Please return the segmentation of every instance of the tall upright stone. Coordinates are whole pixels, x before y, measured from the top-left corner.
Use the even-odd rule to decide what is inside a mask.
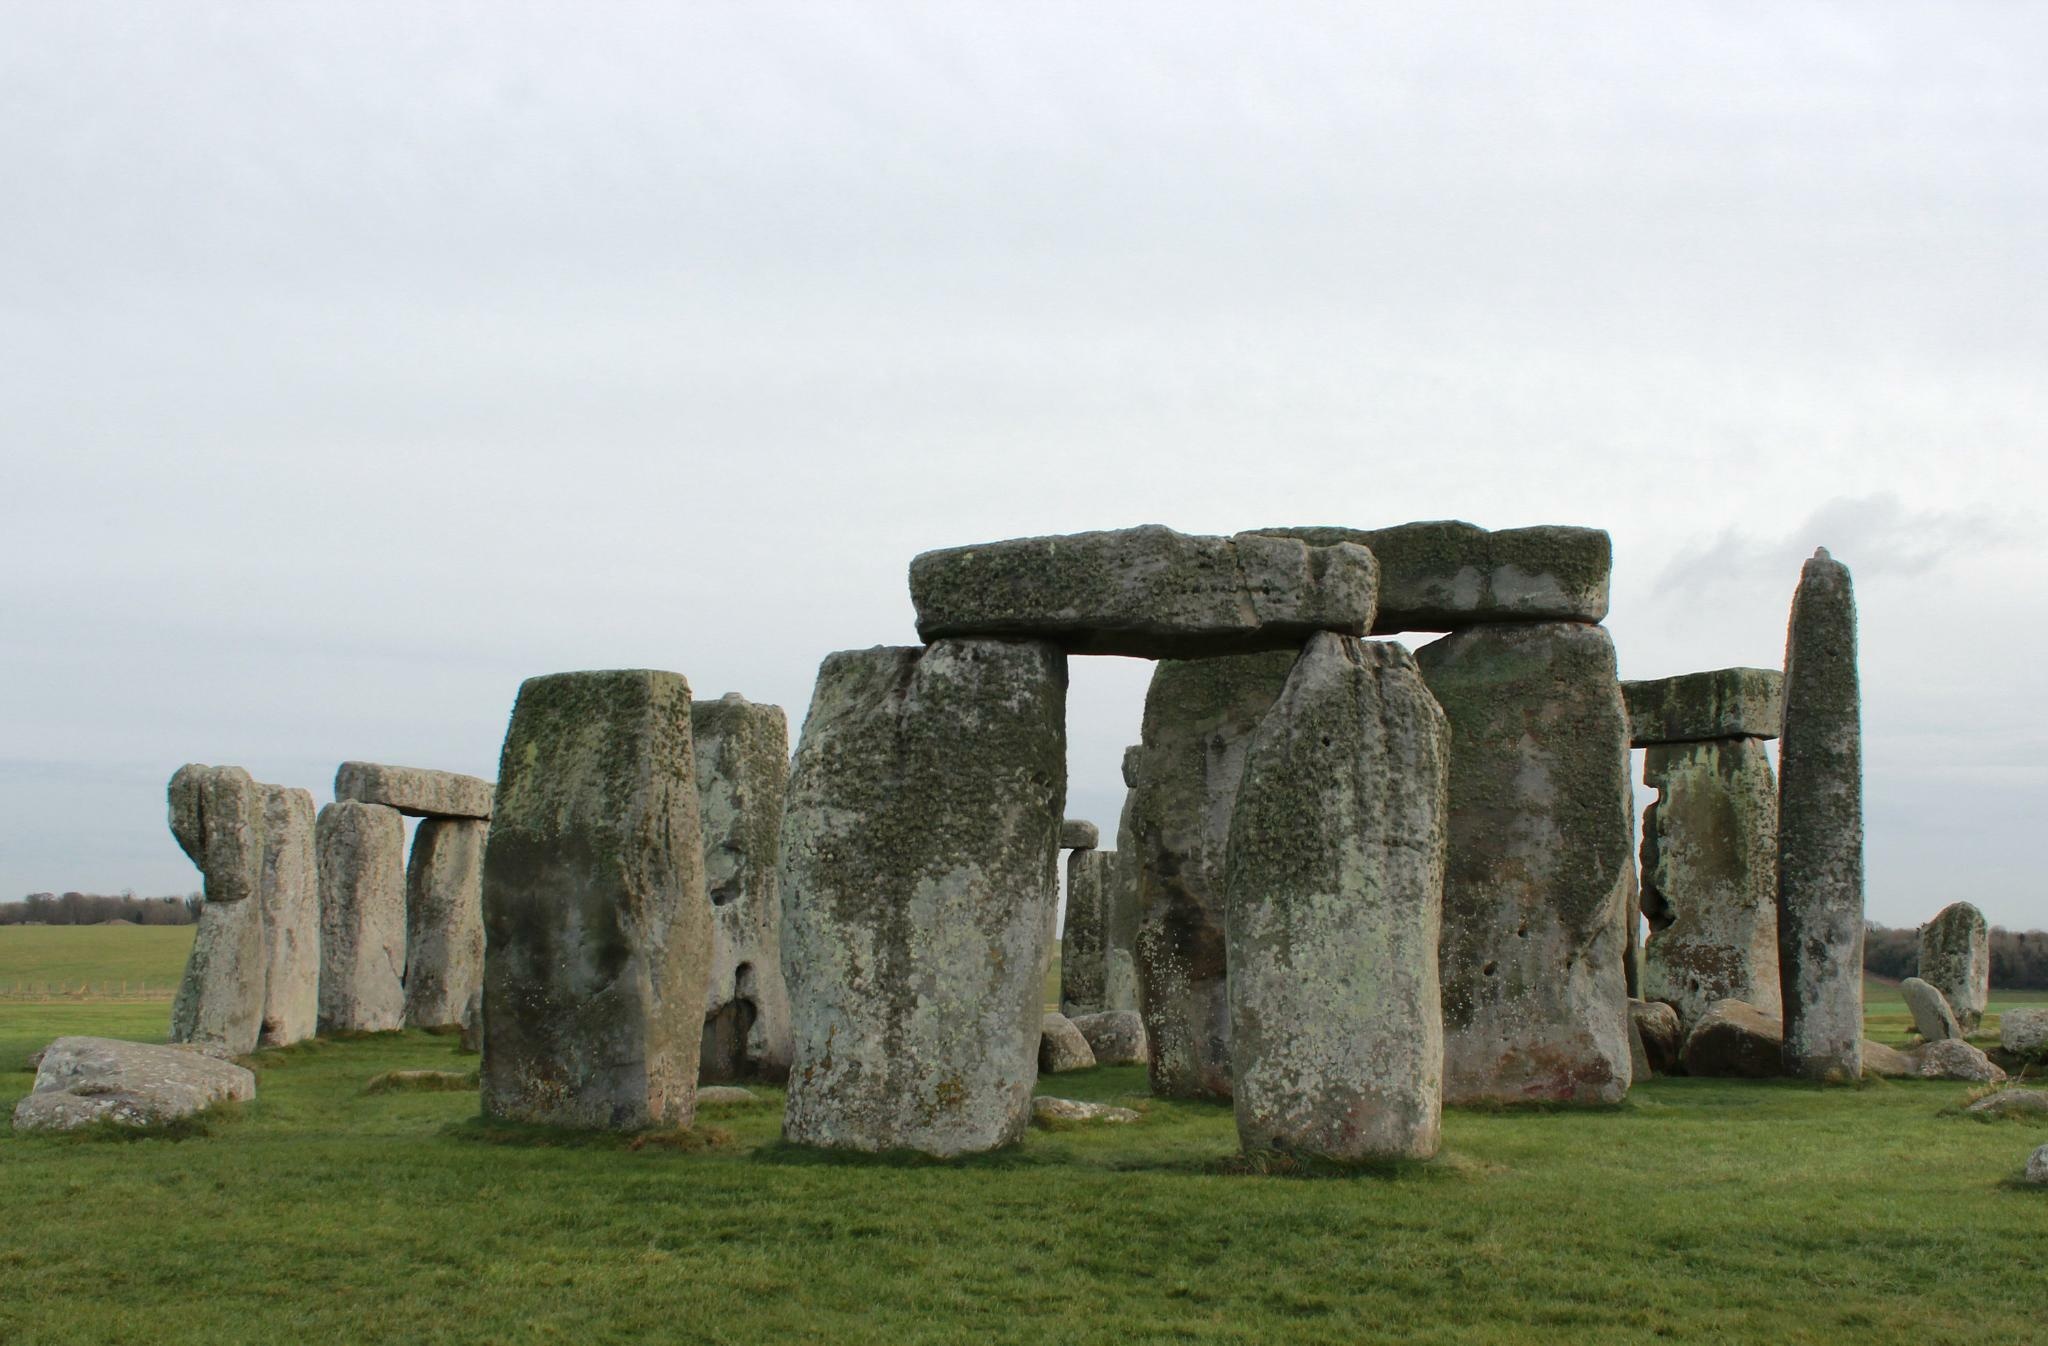
[[[1139,870],[1134,833],[1131,828],[1131,792],[1127,791],[1118,831],[1118,843],[1105,878],[1103,927],[1104,931],[1104,999],[1106,1011],[1137,1011],[1140,1005],[1136,950],[1139,928]]]
[[[406,909],[405,837],[401,813],[389,806],[341,799],[322,808],[316,822],[321,948],[318,1019],[321,1033],[392,1031],[405,1023]]]
[[[1779,791],[1778,915],[1786,1072],[1811,1079],[1854,1080],[1861,1075],[1863,936],[1864,916],[1859,687],[1854,596],[1849,571],[1821,548],[1805,564],[1791,609],[1784,673],[1784,702]]]
[[[259,890],[263,919],[264,965],[264,996],[260,1040],[264,1046],[283,1046],[313,1037],[318,1029],[318,996],[321,958],[319,889],[317,879],[314,802],[308,790],[258,783],[264,805],[264,832]]]
[[[414,1027],[443,1028],[460,1026],[471,997],[482,986],[484,949],[482,909],[482,865],[489,822],[468,817],[426,817],[417,826],[406,871],[405,1022]]]
[[[1092,849],[1076,849],[1068,851],[1065,917],[1061,941],[1060,978],[1061,1013],[1068,1016],[1094,1014],[1107,1009],[1106,925],[1107,905],[1115,879],[1116,853]]]
[[[573,1128],[624,1131],[693,1123],[712,934],[704,877],[689,684],[677,673],[650,670],[606,670],[530,677],[519,690],[504,743],[484,860],[485,961],[482,1108],[489,1117]]]
[[[1596,625],[1542,621],[1475,626],[1424,646],[1415,656],[1423,677],[1449,719],[1452,737],[1448,860],[1441,941],[1446,1102],[1542,1100],[1612,1103],[1625,1095],[1631,1079],[1624,976],[1622,911],[1631,869],[1632,804],[1626,720],[1609,633]]]
[[[1225,875],[1231,821],[1249,741],[1285,684],[1297,656],[1292,650],[1157,664],[1147,693],[1140,748],[1125,759],[1135,781],[1131,804],[1132,858],[1137,867],[1139,928],[1135,945],[1140,1004],[1151,1048],[1149,1075],[1153,1093],[1172,1098],[1229,1098],[1232,1088],[1227,977]]]
[[[1972,1032],[1980,1025],[1988,1003],[1991,966],[1988,925],[1982,912],[1969,902],[1956,902],[1946,907],[1919,931],[1918,975],[1942,992],[1964,1032]]]
[[[1776,892],[1777,786],[1760,738],[1713,739],[1652,746],[1646,752],[1645,783],[1660,793],[1644,814],[1641,847],[1642,908],[1652,929],[1644,950],[1642,998],[1672,1004],[1687,1031],[1719,1000],[1739,1000],[1774,1018],[1780,1014]]]
[[[170,1041],[215,1046],[237,1056],[257,1047],[262,1027],[265,990],[264,924],[261,898],[265,836],[263,791],[241,767],[188,764],[173,774],[168,787],[170,831],[204,877],[204,898],[191,951],[171,1010]]]
[[[1401,645],[1322,635],[1312,637],[1247,749],[1226,857],[1231,1051],[1237,1128],[1245,1150],[1278,1149],[1344,1160],[1430,1157],[1438,1148],[1443,1056],[1438,950],[1445,859],[1449,730],[1444,716]]]
[[[783,959],[793,1008],[795,1049],[784,1122],[785,1138],[801,1144],[869,1151],[909,1149],[939,1156],[984,1151],[1018,1140],[1027,1125],[1036,1072],[1065,786],[1065,658],[1045,643],[944,638],[925,648],[879,648],[830,654],[822,664],[792,770],[782,832]]]
[[[706,885],[712,912],[712,950],[706,993],[699,1075],[702,1082],[754,1079],[780,1081],[787,1077],[793,1050],[790,1004],[779,953],[782,910],[779,873],[779,835],[789,767],[788,719],[780,706],[753,703],[736,692],[717,700],[693,702],[692,725]]]

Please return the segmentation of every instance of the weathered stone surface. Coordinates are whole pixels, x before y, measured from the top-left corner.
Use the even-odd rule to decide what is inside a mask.
[[[1557,620],[1597,624],[1607,615],[1612,543],[1606,531],[1581,527],[1543,526],[1494,531],[1459,521],[1428,521],[1372,530],[1314,526],[1259,529],[1260,534],[1298,538],[1318,547],[1350,542],[1371,549],[1378,563],[1380,591],[1375,633],[1458,630],[1480,623]]]
[[[1632,999],[1629,1003],[1630,1020],[1642,1041],[1650,1070],[1657,1074],[1671,1075],[1679,1064],[1685,1036],[1680,1018],[1672,1006],[1661,1002],[1648,1002]]]
[[[1718,739],[1752,738],[1777,739],[1780,731],[1783,675],[1777,670],[1735,667],[1650,680],[1623,681],[1621,685],[1629,716],[1632,747],[1644,747]]]
[[[1449,842],[1441,947],[1446,1103],[1530,1100],[1612,1102],[1624,1097],[1630,1081],[1621,911],[1632,871],[1632,797],[1625,721],[1609,634],[1599,627],[1557,621],[1480,627],[1433,642],[1415,654],[1423,677],[1448,716],[1452,736]]]
[[[1739,1001],[1723,1000],[1708,1008],[1687,1034],[1681,1058],[1687,1075],[1709,1077],[1768,1078],[1784,1074],[1782,1054],[1782,1020]]]
[[[1650,1078],[1654,1072],[1637,1022],[1632,1017],[1628,1022],[1628,1031],[1632,1084],[1641,1082]]]
[[[1066,850],[1094,850],[1100,846],[1100,833],[1096,825],[1089,821],[1077,819],[1065,819],[1062,824],[1060,847]]]
[[[1140,924],[1138,850],[1131,820],[1133,795],[1128,791],[1120,817],[1117,851],[1112,852],[1104,890],[1104,1000],[1106,1009],[1138,1011],[1140,1000],[1136,953]]]
[[[698,1106],[734,1106],[751,1105],[760,1101],[759,1097],[749,1089],[727,1085],[700,1085],[696,1092]]]
[[[106,1121],[128,1126],[156,1125],[190,1115],[221,1101],[253,1099],[256,1090],[252,1071],[186,1047],[149,1045],[95,1037],[58,1038],[42,1053],[33,1091],[16,1104],[12,1124],[17,1131],[72,1130]]]
[[[486,936],[482,1105],[487,1116],[567,1127],[622,1130],[692,1122],[711,944],[711,913],[705,889],[688,683],[672,671],[616,670],[566,673],[528,679],[520,688],[505,741],[484,861],[483,899]]]
[[[792,1002],[796,1041],[783,1134],[795,1143],[873,1151],[908,1148],[940,1156],[986,1150],[1016,1141],[1027,1124],[1037,1062],[1065,783],[1065,659],[1049,644],[945,639],[926,649],[882,648],[833,654],[823,662],[792,770],[782,832],[783,960]]]
[[[2023,1171],[2024,1180],[2031,1184],[2048,1185],[2048,1144],[2043,1144],[2031,1153]]]
[[[1115,882],[1116,853],[1097,850],[1072,850],[1068,856],[1065,918],[1061,936],[1060,991],[1061,1012],[1068,1015],[1096,1013],[1107,1007],[1105,922],[1108,893]]]
[[[1948,905],[1919,931],[1918,974],[1943,994],[1964,1032],[1974,1031],[1981,1022],[1988,1003],[1990,984],[1989,928],[1983,913],[1971,903],[1959,902]]]
[[[1806,563],[1792,605],[1785,662],[1780,778],[1778,894],[1781,985],[1785,1017],[1785,1053],[1787,1073],[1817,1079],[1856,1079],[1860,1073],[1864,912],[1859,699],[1855,605],[1849,571],[1820,548]]]
[[[1127,778],[1134,778],[1127,863],[1136,865],[1138,928],[1134,950],[1140,1002],[1151,1051],[1149,1075],[1152,1092],[1163,1097],[1228,1098],[1231,1090],[1225,927],[1225,866],[1231,820],[1249,740],[1279,694],[1298,655],[1291,651],[1161,663],[1148,689],[1140,748],[1126,755]]]
[[[788,719],[780,706],[752,703],[734,692],[716,701],[698,701],[691,710],[706,884],[711,904],[713,938],[699,1070],[701,1081],[752,1079],[780,1082],[787,1077],[793,1050],[790,1003],[781,960],[780,824],[789,771]]]
[[[319,812],[316,825],[321,929],[321,972],[319,990],[319,1025],[321,1033],[397,1030],[405,1022],[406,894],[404,827],[400,814],[388,806],[343,800],[328,805]]]
[[[463,1012],[459,1042],[459,1050],[465,1053],[480,1053],[482,1049],[484,1021],[482,1005],[482,988],[480,984],[473,992]]]
[[[1624,884],[1622,925],[1623,935],[1623,972],[1626,995],[1632,999],[1641,999],[1645,980],[1640,881],[1635,867],[1631,866]]]
[[[1098,1065],[1141,1065],[1147,1063],[1149,1056],[1142,1017],[1134,1010],[1126,1009],[1074,1016],[1070,1020],[1088,1044]]]
[[[1438,961],[1446,840],[1449,728],[1405,647],[1320,633],[1310,639],[1248,747],[1229,837],[1226,867],[1228,980],[1234,1105],[1240,1141],[1245,1150],[1279,1149],[1340,1159],[1429,1157],[1438,1149],[1443,1054]]]
[[[263,916],[264,994],[260,1039],[264,1046],[283,1046],[313,1037],[317,1031],[320,966],[320,910],[315,841],[315,807],[307,790],[257,783],[264,800],[264,830],[258,894]]]
[[[1187,658],[1262,650],[1297,649],[1310,633],[1323,629],[1361,636],[1372,626],[1378,574],[1370,551],[1346,544],[1316,548],[1282,537],[1242,534],[1231,538],[1182,535],[1157,524],[1132,529],[1012,540],[923,553],[910,565],[910,585],[923,641],[954,637],[1027,638],[1054,642],[1070,652],[1158,658]]]
[[[1955,1037],[1927,1043],[1909,1053],[1916,1063],[1918,1076],[1925,1078],[1963,1080],[1984,1083],[2003,1082],[2007,1077],[2006,1072],[1988,1059],[1982,1051],[1966,1041]]]
[[[1038,1055],[1040,1075],[1094,1068],[1097,1063],[1090,1044],[1073,1023],[1061,1014],[1049,1012],[1043,1015]]]
[[[1955,1016],[1940,990],[1921,978],[1911,977],[1901,981],[1900,992],[1912,1016],[1916,1031],[1929,1042],[1965,1036]]]
[[[1967,1106],[1966,1111],[1973,1114],[2015,1117],[2048,1117],[2048,1091],[2020,1088],[2013,1088],[2000,1091],[1977,1100]]]
[[[482,983],[484,948],[482,905],[482,863],[489,823],[472,818],[425,818],[417,825],[406,874],[406,939],[404,975],[405,1023],[419,1028],[460,1025],[465,1008]]]
[[[1032,1122],[1042,1126],[1063,1123],[1078,1123],[1095,1122],[1117,1124],[1126,1124],[1140,1121],[1141,1114],[1132,1109],[1112,1105],[1046,1097],[1034,1097],[1031,1103]]]
[[[171,1042],[212,1044],[235,1056],[257,1047],[263,1025],[266,985],[263,903],[260,899],[264,870],[264,790],[240,767],[190,764],[175,772],[168,786],[171,831],[205,878],[205,896],[184,973],[172,1006],[169,1035]]]
[[[353,761],[341,763],[334,785],[334,798],[389,806],[408,816],[489,819],[492,813],[494,782],[445,771]]]
[[[1756,739],[1732,739],[1653,747],[1646,753],[1645,782],[1660,794],[1644,812],[1641,847],[1641,903],[1651,929],[1643,954],[1643,998],[1671,1002],[1683,1023],[1691,1024],[1717,1000],[1738,999],[1774,1016],[1781,1011],[1776,899],[1777,789],[1765,750]]]
[[[1864,1077],[1905,1078],[1917,1074],[1917,1063],[1909,1054],[1865,1038],[1861,1045],[1862,1067]]]
[[[2002,1050],[2024,1060],[2048,1060],[2048,1007],[2015,1007],[2004,1010],[2000,1016],[2000,1042]]]

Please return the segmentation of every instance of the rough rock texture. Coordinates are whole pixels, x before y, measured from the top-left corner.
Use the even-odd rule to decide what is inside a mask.
[[[1071,652],[1177,659],[1272,649],[1295,649],[1318,629],[1363,635],[1373,623],[1378,582],[1372,553],[1348,544],[1314,548],[1290,539],[1245,533],[1231,538],[1183,535],[1156,524],[1131,529],[1013,540],[923,553],[909,567],[920,638],[991,637],[1047,640]]]
[[[1105,905],[1115,880],[1116,853],[1097,850],[1073,850],[1068,856],[1065,918],[1061,939],[1060,980],[1061,1012],[1068,1015],[1095,1013],[1107,1008],[1106,980]]]
[[[1781,1012],[1776,898],[1777,794],[1771,767],[1760,741],[1732,738],[1649,748],[1644,781],[1660,795],[1643,813],[1641,851],[1641,904],[1651,929],[1643,954],[1643,998],[1670,1002],[1688,1026],[1718,1000],[1737,999],[1774,1015]]]
[[[1141,1114],[1132,1109],[1112,1105],[1046,1097],[1034,1097],[1031,1102],[1031,1120],[1041,1125],[1092,1122],[1125,1124],[1140,1121]]]
[[[568,1127],[623,1130],[692,1122],[712,935],[704,878],[688,683],[675,672],[615,669],[529,678],[520,688],[505,740],[484,863],[483,898],[486,935],[482,1101],[486,1116]]]
[[[2048,1060],[2048,1007],[2016,1007],[2004,1010],[2000,1017],[2000,1042],[2002,1050],[2024,1060]]]
[[[1930,983],[1918,977],[1909,977],[1900,982],[1900,992],[1913,1018],[1915,1030],[1928,1042],[1964,1037],[1964,1033],[1941,991]]]
[[[1780,778],[1778,893],[1780,957],[1787,1072],[1809,1078],[1854,1080],[1860,1073],[1864,908],[1859,699],[1855,605],[1849,571],[1820,548],[1806,563],[1792,605],[1785,662]]]
[[[1780,731],[1783,676],[1778,670],[1736,667],[1650,680],[1624,681],[1621,685],[1629,716],[1632,747],[1642,747],[1716,739],[1750,738],[1775,739]]]
[[[1152,1092],[1163,1097],[1228,1098],[1231,1090],[1225,927],[1225,864],[1231,821],[1249,739],[1279,694],[1298,655],[1292,651],[1158,664],[1148,688],[1140,746],[1126,754],[1127,780],[1134,780],[1126,863],[1135,865],[1138,924],[1135,953],[1139,998],[1151,1050],[1149,1075]]]
[[[1143,1018],[1134,1010],[1112,1010],[1098,1013],[1073,1016],[1070,1021],[1088,1043],[1097,1065],[1143,1065],[1149,1060]]]
[[[234,1056],[254,1050],[261,1036],[266,992],[266,956],[261,892],[264,872],[265,791],[240,767],[189,764],[176,771],[168,785],[170,826],[175,838],[205,877],[205,897],[185,971],[172,1006],[169,1037],[172,1042],[214,1045]]]
[[[702,1081],[753,1079],[780,1082],[787,1077],[793,1050],[790,1003],[781,960],[780,824],[789,771],[788,719],[780,706],[753,703],[736,693],[692,705],[692,720],[705,879],[712,915],[712,953],[707,985],[699,1076]]]
[[[2043,1144],[2031,1153],[2023,1171],[2024,1180],[2030,1184],[2048,1185],[2048,1144]]]
[[[1916,1062],[1918,1076],[1925,1078],[1962,1080],[1984,1083],[2003,1082],[2007,1077],[2006,1072],[1988,1059],[1982,1051],[1966,1041],[1952,1038],[1927,1043],[1907,1054]]]
[[[264,802],[264,829],[259,895],[263,918],[264,994],[260,1039],[264,1046],[283,1046],[313,1037],[318,1029],[320,962],[320,906],[316,859],[314,802],[309,791],[258,783]]]
[[[492,813],[494,784],[487,780],[445,771],[352,761],[341,764],[334,783],[334,798],[389,806],[408,816],[489,819]]]
[[[2003,1090],[1972,1102],[1965,1110],[1973,1114],[2018,1117],[2048,1117],[2048,1091],[2017,1088]]]
[[[796,1042],[783,1133],[794,1143],[872,1151],[906,1148],[940,1156],[986,1150],[1016,1141],[1027,1126],[1037,1063],[1065,784],[1065,658],[1050,644],[946,639],[926,648],[882,648],[833,654],[823,662],[792,770],[782,833],[783,960],[792,1002]]]
[[[1618,1102],[1630,1084],[1621,911],[1632,872],[1632,797],[1625,720],[1609,634],[1597,626],[1543,622],[1482,627],[1443,638],[1416,652],[1421,674],[1449,718],[1452,737],[1449,843],[1441,948],[1446,1103],[1530,1100]]]
[[[1631,866],[1625,882],[1622,907],[1623,953],[1623,973],[1626,994],[1632,999],[1640,999],[1643,993],[1644,973],[1644,954],[1641,927],[1643,923],[1640,881],[1635,867]]]
[[[1140,1003],[1136,953],[1140,923],[1137,845],[1131,823],[1132,793],[1127,792],[1119,826],[1117,850],[1111,853],[1111,865],[1105,880],[1104,903],[1104,999],[1107,1010],[1138,1010]]]
[[[1233,1098],[1240,1141],[1245,1150],[1280,1149],[1341,1159],[1430,1157],[1439,1145],[1443,1049],[1437,953],[1445,864],[1449,728],[1405,647],[1322,634],[1310,639],[1248,747],[1226,855],[1227,947]]]
[[[1865,1077],[1904,1078],[1917,1074],[1917,1063],[1912,1056],[1889,1046],[1866,1039],[1861,1043],[1862,1069]]]
[[[1580,527],[1542,526],[1493,531],[1460,521],[1428,521],[1372,530],[1312,526],[1259,529],[1263,534],[1298,538],[1319,547],[1349,542],[1371,549],[1379,565],[1380,593],[1375,633],[1457,630],[1480,623],[1557,620],[1597,624],[1607,614],[1612,544],[1606,531]]]
[[[322,808],[316,823],[321,930],[321,972],[319,990],[319,1025],[321,1033],[397,1030],[405,1023],[406,891],[404,828],[400,813],[388,806],[343,800]]]
[[[1687,1075],[1709,1077],[1771,1078],[1783,1074],[1781,1020],[1739,1001],[1723,1000],[1710,1007],[1687,1034],[1681,1058]]]
[[[1942,993],[1964,1031],[1973,1031],[1980,1025],[1989,1000],[1990,964],[1988,925],[1982,912],[1969,902],[1957,902],[1946,907],[1919,931],[1918,974]]]
[[[187,1116],[221,1101],[253,1099],[256,1079],[250,1070],[186,1047],[149,1045],[96,1037],[59,1038],[42,1053],[33,1091],[16,1104],[12,1124],[17,1131],[72,1130],[104,1121],[130,1126],[159,1124]]]
[[[1631,999],[1629,1006],[1630,1019],[1643,1044],[1650,1070],[1657,1074],[1670,1075],[1679,1064],[1685,1036],[1680,1018],[1671,1005]]]
[[[412,1027],[458,1026],[471,997],[482,985],[484,948],[482,908],[482,863],[489,823],[469,818],[425,818],[417,825],[406,874],[406,957],[404,974],[405,1022]]]
[[[465,1053],[480,1053],[482,1049],[484,1020],[482,1005],[482,988],[480,984],[473,992],[463,1011],[458,1049]]]
[[[759,1097],[749,1089],[727,1085],[700,1085],[696,1092],[697,1101],[700,1107],[708,1105],[750,1105],[759,1101]]]
[[[1100,846],[1100,831],[1094,823],[1078,819],[1063,820],[1060,842],[1061,848],[1067,850],[1093,850]]]
[[[1086,1038],[1073,1023],[1061,1014],[1048,1012],[1043,1015],[1038,1055],[1039,1072],[1043,1075],[1093,1068],[1097,1063],[1091,1046]]]

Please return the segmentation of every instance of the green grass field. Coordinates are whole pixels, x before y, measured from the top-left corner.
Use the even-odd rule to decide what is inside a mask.
[[[22,926],[0,926],[0,995],[20,994],[54,984],[74,988],[82,982],[97,987],[127,983],[131,989],[168,994],[175,990],[190,951],[197,926]]]
[[[1787,1083],[1652,1080],[1613,1110],[1449,1111],[1441,1159],[1385,1172],[1314,1178],[1240,1172],[1228,1106],[1153,1102],[1134,1127],[1035,1131],[1013,1152],[956,1163],[818,1156],[778,1144],[779,1093],[754,1106],[705,1110],[695,1147],[605,1145],[547,1133],[488,1133],[471,1094],[363,1092],[373,1075],[394,1068],[474,1069],[447,1038],[407,1032],[259,1055],[258,1099],[190,1140],[0,1137],[0,1342],[690,1343],[1643,1342],[1971,1343],[2040,1340],[2048,1254],[2048,1194],[2013,1182],[2048,1126],[1957,1117],[1968,1085],[1899,1081],[1831,1091]],[[167,1005],[0,1004],[0,1105],[31,1087],[21,1057],[63,1032],[161,1038]],[[1142,1070],[1100,1069],[1044,1081],[1042,1091],[1092,1099],[1138,1099]]]

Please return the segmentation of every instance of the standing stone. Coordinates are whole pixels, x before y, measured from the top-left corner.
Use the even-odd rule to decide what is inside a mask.
[[[1621,912],[1631,869],[1632,805],[1626,724],[1611,639],[1601,627],[1561,622],[1480,626],[1428,644],[1415,655],[1423,677],[1448,716],[1452,737],[1448,860],[1441,945],[1445,1051],[1444,1101],[1620,1101],[1630,1082]]]
[[[319,1028],[322,1033],[391,1031],[405,1023],[406,888],[404,824],[398,811],[388,806],[341,800],[322,808],[316,823],[321,932],[321,971],[319,987]]]
[[[1915,1029],[1926,1042],[1963,1038],[1964,1034],[1952,1009],[1939,989],[1922,978],[1909,976],[1900,983],[1900,991],[1914,1022]]]
[[[1780,750],[1778,899],[1785,1066],[1787,1073],[1813,1079],[1855,1080],[1860,1076],[1864,912],[1859,701],[1855,607],[1849,571],[1821,548],[1805,564],[1791,610],[1784,675],[1784,715]]]
[[[405,1022],[414,1027],[439,1028],[459,1025],[471,996],[482,985],[484,949],[482,909],[482,864],[489,822],[473,818],[429,818],[417,824],[406,876]]]
[[[1104,881],[1103,920],[1104,1003],[1107,1011],[1137,1011],[1140,1005],[1136,952],[1140,921],[1139,906],[1139,871],[1135,838],[1131,824],[1132,792],[1127,792],[1119,824],[1117,849],[1111,853],[1111,864]]]
[[[1981,911],[1967,901],[1949,905],[1919,931],[1918,974],[1943,994],[1965,1033],[1979,1027],[1988,1004],[1991,968],[1988,925]]]
[[[779,873],[780,826],[789,769],[788,721],[781,706],[753,703],[735,692],[717,700],[692,703],[692,725],[706,885],[712,912],[712,951],[706,990],[699,1077],[703,1082],[755,1079],[779,1082],[787,1077],[793,1050],[790,1004],[780,954],[782,907]]]
[[[1126,757],[1127,779],[1136,779],[1131,803],[1132,859],[1138,870],[1136,959],[1140,1004],[1150,1044],[1149,1080],[1153,1093],[1169,1098],[1229,1098],[1232,1089],[1225,931],[1225,864],[1232,817],[1249,741],[1286,682],[1297,655],[1290,651],[1157,664],[1147,694],[1140,747]]]
[[[1642,908],[1652,929],[1644,950],[1642,997],[1671,1004],[1688,1030],[1718,1000],[1737,999],[1772,1017],[1780,1015],[1776,889],[1777,787],[1761,740],[1735,737],[1655,746],[1647,749],[1644,779],[1660,796],[1644,812],[1641,848]]]
[[[260,896],[264,866],[264,793],[243,768],[192,764],[180,768],[169,782],[170,829],[205,878],[205,893],[192,948],[171,1012],[170,1041],[219,1047],[232,1056],[251,1052],[258,1044],[262,1027],[266,984],[263,912]]]
[[[1430,1157],[1438,1148],[1443,1054],[1438,959],[1446,838],[1449,727],[1405,647],[1320,634],[1310,640],[1247,750],[1227,852],[1229,1000],[1234,1104],[1240,1140],[1245,1150],[1282,1149],[1344,1160]]]
[[[1067,898],[1061,944],[1061,1013],[1069,1015],[1097,1013],[1107,1008],[1105,922],[1108,895],[1116,880],[1117,853],[1097,850],[1071,850],[1067,859]]]
[[[484,861],[485,962],[482,1108],[486,1117],[597,1130],[631,1130],[693,1123],[712,920],[705,890],[688,682],[676,672],[612,669],[529,678],[519,690],[505,740]]]
[[[1625,992],[1631,1000],[1641,999],[1645,975],[1642,933],[1643,915],[1640,883],[1636,870],[1632,865],[1626,882],[1623,904],[1623,965]]]
[[[887,647],[832,654],[822,664],[791,774],[782,832],[784,962],[796,1034],[783,1134],[794,1143],[869,1151],[903,1148],[941,1156],[988,1150],[1019,1140],[1028,1124],[1036,1074],[1065,783],[1065,659],[1051,644],[943,639],[924,649]]]
[[[321,958],[319,889],[317,877],[314,804],[310,791],[258,783],[264,802],[264,832],[259,893],[263,919],[264,963],[264,1001],[260,1039],[264,1046],[283,1046],[313,1037],[317,1033]]]

